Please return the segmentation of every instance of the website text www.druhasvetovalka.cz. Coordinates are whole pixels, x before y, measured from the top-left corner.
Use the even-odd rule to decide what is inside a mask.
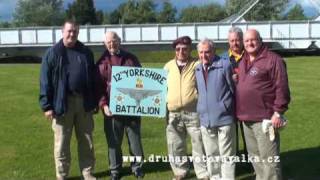
[[[146,158],[144,159],[140,156],[123,156],[123,162],[142,162],[140,161],[147,162],[155,163],[160,162],[193,162],[193,161],[197,162],[201,162],[201,161],[205,162],[209,161],[210,162],[214,162],[237,163],[258,162],[270,162],[268,163],[276,162],[280,162],[280,157],[278,156],[269,156],[268,158],[264,159],[260,159],[259,157],[255,156],[251,156],[249,155],[247,159],[243,153],[239,156],[208,156],[210,157],[202,156],[193,157],[191,156],[174,156],[168,155],[170,156],[158,155],[151,154]]]

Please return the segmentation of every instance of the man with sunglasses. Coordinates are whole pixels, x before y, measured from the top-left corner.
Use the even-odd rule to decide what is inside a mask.
[[[168,90],[167,98],[168,118],[168,123],[166,129],[166,134],[170,164],[176,180],[184,179],[189,171],[189,161],[186,159],[187,155],[187,134],[189,134],[191,138],[192,148],[192,154],[194,169],[196,175],[198,179],[208,179],[209,175],[207,171],[206,164],[203,160],[204,154],[204,149],[201,136],[199,119],[196,111],[197,97],[197,93],[195,77],[195,68],[199,61],[191,57],[191,53],[192,49],[191,44],[192,42],[189,36],[184,36],[176,39],[172,44],[175,51],[175,58],[169,61],[163,68],[168,72],[167,80]]]

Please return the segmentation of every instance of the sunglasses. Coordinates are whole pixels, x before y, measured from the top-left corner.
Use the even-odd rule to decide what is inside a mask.
[[[174,49],[176,50],[174,51],[185,51],[189,49],[186,47],[178,47]]]

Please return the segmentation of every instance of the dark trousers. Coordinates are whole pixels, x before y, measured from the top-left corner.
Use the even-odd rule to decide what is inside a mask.
[[[241,135],[243,142],[243,152],[247,160],[248,154],[246,146],[246,143],[244,133],[243,126],[242,122],[237,121],[236,124],[236,137],[237,135],[236,141],[237,155],[239,156],[241,155],[240,153],[239,136],[238,132],[240,128],[240,130]]]
[[[124,132],[126,133],[128,141],[129,147],[130,156],[142,157],[142,161],[137,160],[137,159],[133,162],[131,162],[131,166],[133,173],[139,168],[141,168],[143,160],[143,150],[141,140],[141,117],[121,116],[115,116],[109,117],[105,116],[104,124],[104,128],[106,139],[107,139],[108,149],[109,165],[111,173],[120,173],[122,166],[123,159],[122,158],[122,152],[121,148]]]
[[[245,157],[246,162],[244,163],[240,163],[242,164],[244,169],[249,172],[253,172],[253,168],[251,163],[248,161],[248,157],[247,144],[246,139],[244,133],[243,122],[239,121],[237,121],[236,124],[236,136],[237,134],[236,141],[236,148],[237,156],[242,157],[242,155],[240,151],[239,139],[239,129],[240,131],[243,142],[243,153]],[[238,166],[237,168],[239,168]],[[238,164],[239,166],[239,163]]]

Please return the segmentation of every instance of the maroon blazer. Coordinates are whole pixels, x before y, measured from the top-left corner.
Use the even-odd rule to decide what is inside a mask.
[[[262,121],[262,119],[270,119],[275,111],[282,113],[288,109],[288,105],[290,101],[290,93],[288,85],[288,79],[286,69],[286,65],[283,59],[278,55],[269,50],[264,44],[259,51],[255,60],[251,63],[249,63],[249,55],[245,53],[243,58],[239,65],[239,78],[236,89],[236,112],[237,118],[241,121]]]
[[[96,83],[95,81],[96,87],[96,92],[97,98],[99,102],[99,107],[103,108],[104,105],[109,105],[110,98],[111,82],[111,78],[112,66],[124,66],[141,67],[141,65],[138,60],[137,57],[130,53],[123,50],[120,50],[118,54],[114,55],[112,55],[106,50],[102,55],[96,64]]]

